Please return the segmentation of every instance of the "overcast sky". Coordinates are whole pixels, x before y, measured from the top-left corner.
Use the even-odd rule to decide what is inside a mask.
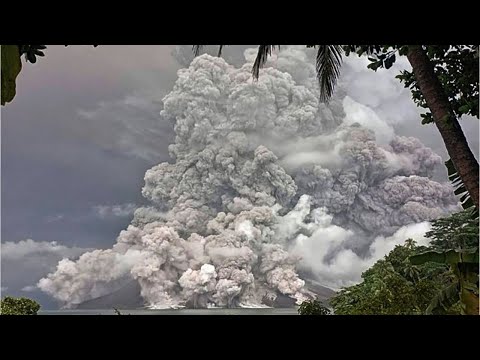
[[[55,267],[57,261],[66,256],[79,256],[85,249],[111,247],[118,233],[129,224],[135,206],[144,203],[141,194],[144,172],[154,164],[169,160],[167,149],[173,138],[173,125],[162,120],[159,114],[162,98],[172,87],[176,79],[176,71],[181,67],[172,55],[175,46],[102,46],[95,48],[88,46],[48,46],[45,58],[40,58],[36,64],[25,64],[17,81],[17,95],[12,103],[1,109],[1,168],[2,172],[1,207],[2,222],[1,241],[17,243],[2,246],[2,293],[17,296],[29,296],[40,301],[44,308],[54,308],[56,304],[31,286]],[[394,78],[400,68],[409,67],[406,59],[400,59],[393,70],[380,70],[376,73],[366,68],[366,59],[348,58],[342,70],[342,79],[351,97],[375,110],[377,114],[395,127],[397,134],[415,136],[446,159],[444,145],[434,125],[421,126],[419,111],[413,103],[409,92]],[[472,148],[478,159],[478,120],[469,118],[461,122]],[[225,49],[225,57],[241,54],[242,48]]]

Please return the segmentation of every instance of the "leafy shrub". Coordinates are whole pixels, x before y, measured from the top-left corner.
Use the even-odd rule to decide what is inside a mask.
[[[36,301],[26,298],[15,298],[8,296],[1,300],[0,304],[1,310],[1,315],[36,315],[40,308],[40,305]]]
[[[312,300],[308,301],[304,301],[300,306],[297,312],[301,315],[330,315],[330,310],[324,306],[323,306],[321,302],[317,300]]]

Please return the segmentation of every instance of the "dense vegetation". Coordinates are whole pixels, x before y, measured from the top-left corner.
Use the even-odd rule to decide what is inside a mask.
[[[36,315],[40,308],[39,304],[33,300],[26,298],[15,298],[8,296],[0,300],[1,315]]]
[[[383,259],[378,261],[369,269],[362,274],[362,283],[344,289],[331,300],[335,313],[341,315],[404,315],[423,314],[436,294],[443,288],[455,282],[454,274],[450,272],[448,266],[443,264],[429,263],[417,266],[410,264],[409,257],[426,250],[425,247],[417,246],[413,240],[409,239],[404,245],[398,245]],[[445,312],[460,313],[457,308],[453,307]]]
[[[448,266],[450,272],[454,274],[453,282],[444,287],[432,300],[425,313],[430,314],[447,309],[459,301],[461,314],[472,315],[479,315],[479,249],[478,238],[479,234],[478,219],[478,211],[473,207],[461,213],[455,214],[447,218],[435,221],[431,231],[426,234],[432,240],[429,251],[411,256],[409,260],[413,265],[422,265],[432,262]]]
[[[311,301],[306,301],[301,304],[297,312],[301,315],[330,315],[331,313],[332,312],[319,301],[317,300],[309,300]]]
[[[349,315],[370,314],[398,315],[405,314],[474,314],[478,314],[478,240],[479,233],[478,218],[472,218],[472,208],[432,222],[432,229],[425,235],[432,240],[428,247],[419,246],[411,239],[407,240],[404,245],[398,245],[387,255],[362,274],[363,281],[359,284],[343,289],[331,301],[335,314]],[[469,269],[467,280],[462,274],[463,268],[477,268]],[[468,291],[461,287],[463,283],[471,290],[462,298],[462,292]],[[456,255],[459,251],[465,255],[459,259]],[[472,310],[467,310],[466,305],[472,306]],[[476,310],[473,304],[477,302]]]

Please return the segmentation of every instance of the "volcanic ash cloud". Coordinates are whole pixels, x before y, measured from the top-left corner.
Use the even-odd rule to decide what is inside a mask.
[[[394,242],[391,235],[410,233],[404,229],[456,210],[457,202],[449,185],[428,179],[442,159],[415,139],[395,136],[388,124],[368,128],[369,110],[345,96],[341,88],[328,105],[320,103],[314,66],[304,50],[293,47],[284,49],[270,60],[257,81],[252,80],[251,72],[254,50],[245,50],[246,63],[240,68],[233,67],[221,58],[203,55],[193,60],[188,68],[180,70],[173,90],[163,99],[164,107],[160,115],[174,122],[176,138],[169,151],[173,161],[157,165],[147,171],[142,193],[153,205],[136,210],[131,226],[121,232],[113,249],[85,253],[76,262],[62,260],[55,271],[39,282],[39,287],[68,306],[112,292],[133,278],[140,283],[142,296],[149,306],[237,306],[241,304],[260,304],[265,294],[284,294],[300,302],[310,295],[298,273],[300,268],[333,287],[357,281],[366,263]],[[377,116],[374,125],[382,121]]]

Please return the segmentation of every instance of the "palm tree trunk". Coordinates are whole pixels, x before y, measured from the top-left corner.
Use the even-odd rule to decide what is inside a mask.
[[[479,167],[478,163],[470,149],[461,127],[451,107],[450,103],[438,78],[434,72],[433,66],[423,48],[418,45],[409,45],[408,50],[407,57],[411,65],[419,88],[424,97],[429,108],[433,116],[434,121],[442,137],[449,155],[460,177],[472,199],[477,209],[479,209]]]

